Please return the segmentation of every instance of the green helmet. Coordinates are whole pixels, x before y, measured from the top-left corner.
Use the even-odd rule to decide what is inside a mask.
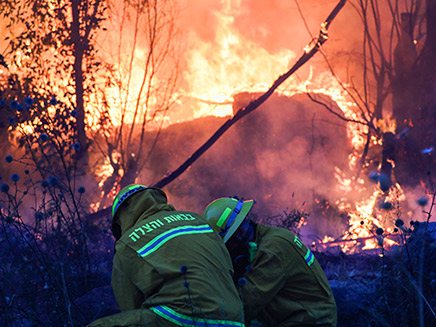
[[[136,184],[132,184],[125,187],[121,190],[118,193],[114,200],[112,210],[112,217],[114,218],[116,214],[117,211],[122,203],[129,197],[139,191],[147,189],[147,187],[143,185]]]
[[[226,243],[239,227],[251,209],[254,203],[253,200],[242,201],[234,198],[222,198],[215,200],[208,205],[204,211],[202,216],[206,219],[209,225],[220,234],[224,241]]]

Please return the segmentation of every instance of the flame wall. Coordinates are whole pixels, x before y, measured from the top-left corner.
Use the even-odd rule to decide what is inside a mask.
[[[174,121],[184,121],[192,109],[194,118],[210,114],[222,116],[231,114],[231,105],[214,107],[203,103],[198,99],[216,102],[232,100],[233,94],[244,91],[255,92],[265,91],[274,81],[292,65],[311,39],[310,33],[316,36],[321,23],[327,16],[337,1],[299,1],[300,7],[310,31],[307,31],[296,2],[280,0],[276,1],[243,0],[237,1],[219,0],[209,1],[180,1],[180,18],[176,21],[183,34],[182,42],[186,49],[183,54],[184,70],[181,93],[186,96],[179,107],[173,114]],[[338,50],[339,44],[348,43],[349,49],[357,45],[358,39],[352,29],[357,27],[347,22],[349,30],[342,28],[345,20],[339,16],[330,33],[335,36],[329,43]],[[310,65],[304,67],[282,89],[291,90],[311,76],[311,67],[317,67],[315,75],[327,70],[321,56],[313,58]],[[351,8],[345,8],[349,15],[352,12]]]
[[[301,0],[297,2],[281,0],[270,1],[250,0],[231,1],[227,0],[179,0],[169,6],[174,14],[174,23],[178,34],[171,40],[175,43],[174,54],[179,61],[179,85],[174,95],[178,100],[168,113],[168,124],[175,123],[209,115],[222,116],[231,115],[233,95],[240,92],[263,92],[283,73],[288,70],[302,53],[303,49],[319,31],[320,25],[336,4],[336,0]],[[135,18],[132,13],[123,20],[121,0],[115,0],[107,23],[108,33],[101,33],[99,42],[105,56],[119,68],[130,63],[130,56],[134,43],[133,70],[130,95],[133,99],[137,88],[141,83],[141,71],[148,49],[144,29],[140,30],[135,43],[133,26]],[[350,55],[361,43],[361,33],[355,33],[360,27],[358,16],[350,6],[346,6],[330,29],[331,38],[324,47],[324,51],[337,57],[331,63],[336,69],[344,71],[354,64],[356,58]],[[309,80],[315,82],[315,87],[326,86],[315,80],[317,76],[329,71],[321,55],[317,55],[283,86],[280,90],[293,92]],[[166,67],[160,72],[164,77],[168,72]],[[169,1],[158,1],[165,4]]]
[[[179,100],[169,113],[169,127],[163,132],[146,168],[139,177],[139,182],[150,183],[176,168],[212,134],[224,120],[207,116],[223,117],[230,115],[257,92],[263,92],[297,60],[313,35],[317,35],[320,25],[338,1],[299,1],[300,8],[292,1],[228,0],[190,1],[185,0],[177,2],[179,11],[175,23],[179,30],[181,82],[176,94]],[[246,198],[255,198],[260,216],[274,215],[287,208],[300,206],[306,201],[308,212],[315,200],[322,201],[330,208],[345,194],[338,188],[337,171],[347,171],[352,137],[343,121],[333,117],[324,109],[303,95],[292,98],[286,96],[311,89],[338,96],[333,100],[344,100],[321,55],[317,55],[285,84],[276,95],[254,113],[237,124],[185,173],[168,187],[171,202],[181,209],[200,211],[215,197],[236,195]],[[323,51],[344,55],[331,62],[335,69],[344,70],[355,58],[349,55],[353,48],[360,46],[360,35],[355,33],[360,23],[351,7],[346,7],[330,29],[330,38]],[[327,213],[322,211],[318,214],[332,218],[320,220],[314,213],[312,228],[320,237],[326,233],[341,232],[345,219],[336,212]],[[352,112],[350,104],[344,102],[340,109]],[[138,58],[146,51],[139,43]]]

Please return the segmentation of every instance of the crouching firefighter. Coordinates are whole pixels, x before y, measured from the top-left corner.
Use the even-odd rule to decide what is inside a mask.
[[[259,322],[264,326],[276,327],[281,326],[296,326],[303,327],[316,326],[335,327],[337,323],[337,310],[335,300],[324,272],[315,257],[299,238],[287,229],[268,226],[251,222],[247,217],[253,205],[254,200],[244,201],[233,198],[220,198],[209,204],[202,215],[214,229],[220,233],[232,258],[235,271],[235,281],[240,285],[246,322],[252,321],[250,326],[257,326]]]
[[[225,326],[233,327],[244,326],[242,322],[242,304],[232,278],[233,271],[231,259],[221,238],[203,219],[199,214],[187,211],[175,211],[174,207],[167,203],[167,196],[161,189],[139,185],[130,185],[119,192],[114,201],[112,212],[113,217],[112,231],[116,239],[116,243],[111,283],[121,313],[98,319],[88,326],[94,327],[127,326]]]

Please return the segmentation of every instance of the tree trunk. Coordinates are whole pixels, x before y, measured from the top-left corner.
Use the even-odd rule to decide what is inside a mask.
[[[426,19],[426,40],[417,62],[417,70],[419,78],[418,83],[420,94],[419,100],[420,100],[422,106],[428,105],[432,98],[435,92],[436,64],[435,55],[436,57],[436,2],[433,0],[426,0],[426,11],[425,15]]]
[[[434,128],[436,121],[435,90],[436,72],[436,25],[436,1],[427,0],[425,13],[426,21],[426,39],[421,52],[417,56],[413,35],[413,17],[408,13],[401,13],[401,33],[394,54],[394,77],[392,81],[393,115],[397,123],[397,137],[395,169],[395,176],[401,185],[414,185],[427,180],[427,174],[435,168],[435,161],[421,150],[427,147],[434,146],[436,139],[436,132]]]
[[[417,90],[416,85],[413,81],[417,78],[415,68],[417,56],[416,47],[414,43],[412,29],[413,31],[412,16],[408,13],[402,13],[400,26],[401,30],[398,42],[394,52],[394,77],[392,81],[392,87],[393,115],[396,120],[397,126],[397,134],[405,129],[413,126],[412,120],[418,111],[416,96]]]
[[[72,14],[73,20],[71,24],[71,36],[74,49],[73,56],[74,54],[74,77],[75,85],[76,107],[77,114],[76,121],[76,136],[81,148],[77,152],[76,158],[81,171],[86,172],[88,168],[89,164],[88,147],[89,143],[86,135],[85,124],[84,97],[84,83],[83,60],[85,51],[87,44],[87,40],[82,40],[80,32],[80,5],[82,0],[72,0]]]

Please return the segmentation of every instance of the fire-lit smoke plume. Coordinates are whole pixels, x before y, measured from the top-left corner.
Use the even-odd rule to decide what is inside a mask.
[[[360,159],[365,142],[363,135],[368,131],[364,127],[349,123],[336,117],[301,93],[308,91],[326,95],[327,102],[342,117],[359,120],[357,108],[332,74],[331,69],[339,76],[345,72],[358,76],[362,72],[357,51],[361,46],[362,36],[359,18],[352,6],[347,6],[329,31],[329,41],[322,51],[330,58],[327,66],[322,55],[318,55],[285,83],[269,101],[226,133],[218,143],[177,180],[167,187],[172,203],[182,209],[201,211],[213,198],[234,195],[255,199],[259,217],[273,215],[289,207],[298,208],[306,204],[305,210],[311,213],[309,231],[321,239],[327,234],[337,237],[345,233],[350,238],[372,238],[374,228],[388,226],[381,214],[374,213],[378,208],[382,195],[359,171]],[[177,53],[180,71],[178,88],[173,91],[176,101],[167,114],[163,130],[138,179],[142,183],[150,184],[176,168],[204,142],[218,127],[228,117],[270,86],[278,76],[287,71],[317,31],[336,1],[276,1],[244,0],[236,1],[224,0],[190,1],[178,1],[173,23],[179,29]],[[148,52],[139,42],[134,54],[133,67]],[[134,69],[131,82],[133,91],[140,83],[136,76],[139,71]],[[369,240],[364,246],[373,247],[377,245],[377,240]],[[353,86],[359,88],[359,78],[353,78]],[[125,26],[125,40],[127,45],[129,26]],[[148,145],[153,143],[154,137],[150,132]],[[343,249],[350,252],[348,243]]]
[[[215,198],[235,195],[256,200],[255,208],[260,217],[280,213],[287,208],[300,208],[306,201],[308,212],[316,199],[333,203],[344,193],[337,187],[336,170],[348,171],[348,155],[351,150],[351,144],[347,138],[346,124],[338,119],[334,121],[326,110],[314,103],[304,94],[290,98],[285,96],[275,96],[251,115],[247,117],[225,134],[219,142],[193,165],[190,170],[168,186],[171,201],[177,207],[201,212],[208,203]],[[162,132],[160,144],[155,150],[146,169],[139,179],[146,182],[175,168],[187,155],[189,155],[223,122],[222,118],[209,117],[171,126]],[[313,218],[313,231],[321,234],[329,230],[339,232],[343,219],[337,217],[328,222]],[[243,93],[236,96],[235,106],[246,103],[255,94]]]
[[[176,1],[171,5],[164,5],[172,10],[173,23],[178,31],[174,36],[174,52],[170,54],[179,60],[179,86],[173,95],[178,101],[167,114],[166,125],[209,115],[221,116],[232,115],[233,95],[242,92],[261,92],[266,90],[278,76],[286,71],[294,62],[314,35],[318,33],[321,24],[337,1],[307,1],[291,2],[282,0],[273,2],[255,1],[231,1],[227,0],[189,1]],[[136,35],[132,25],[136,22],[132,12],[123,19],[121,1],[115,0],[107,33],[102,34],[100,44],[105,55],[115,62],[117,69],[126,69],[132,60],[133,67],[128,101],[134,103],[134,96],[142,82],[141,71],[149,49],[143,29],[139,29]],[[316,78],[328,70],[321,56],[317,56],[305,66],[279,90],[293,92],[309,79]],[[328,52],[336,51],[346,45],[348,51],[357,46],[359,37],[352,32],[353,26],[347,21],[348,29],[341,28],[346,22],[340,16],[332,27],[331,32],[335,37],[328,41],[336,47],[324,49]],[[167,67],[157,73],[168,74]],[[119,112],[114,114],[114,121],[118,121]],[[347,15],[351,10],[346,7],[343,15]],[[169,1],[158,1],[165,4]]]
[[[343,204],[357,202],[362,194],[354,194],[349,169],[356,168],[357,154],[362,148],[363,142],[359,129],[334,116],[304,95],[292,96],[301,92],[312,91],[325,94],[336,102],[332,108],[343,117],[356,119],[355,108],[331,73],[319,55],[282,86],[272,99],[225,134],[217,144],[176,181],[167,187],[172,201],[178,208],[200,211],[215,197],[236,195],[256,200],[259,217],[277,214],[286,208],[306,206],[304,210],[313,211],[310,231],[321,237],[326,234],[337,236],[341,234],[349,216],[340,211],[356,210]],[[178,3],[179,13],[174,22],[180,31],[180,86],[174,94],[178,100],[168,113],[167,128],[161,133],[158,142],[139,177],[139,181],[149,184],[174,169],[197,149],[223,121],[222,117],[230,115],[266,89],[293,64],[336,2],[328,1],[275,2],[210,0],[206,1],[183,1]],[[339,20],[338,26],[332,28],[334,50],[327,48],[326,52],[340,52],[343,45],[354,48],[358,39],[349,20]],[[139,43],[135,56],[138,63],[144,51]],[[133,73],[132,85],[138,84]],[[150,134],[150,145],[154,138]]]

